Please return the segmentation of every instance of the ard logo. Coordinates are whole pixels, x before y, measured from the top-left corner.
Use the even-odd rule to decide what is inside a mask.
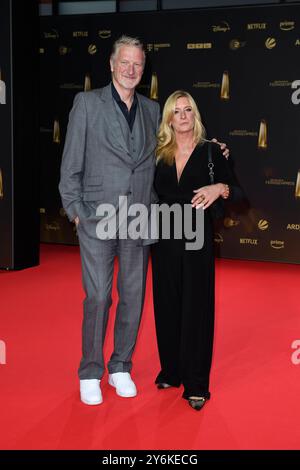
[[[211,49],[212,47],[212,43],[188,43],[187,45],[187,49]]]

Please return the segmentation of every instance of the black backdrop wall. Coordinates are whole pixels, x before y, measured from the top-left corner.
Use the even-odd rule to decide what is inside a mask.
[[[38,68],[38,4],[36,0],[29,2],[21,2],[17,0],[0,0],[0,67],[1,71],[0,84],[0,268],[13,269],[20,269],[37,265],[39,261],[39,221],[38,188],[39,175],[37,94],[39,69]],[[55,192],[55,180],[53,183]]]
[[[209,135],[227,143],[235,163],[235,170],[248,198],[248,204],[243,207],[231,207],[224,221],[216,226],[215,240],[220,256],[243,259],[266,260],[300,263],[299,239],[300,235],[300,134],[299,130],[300,72],[300,6],[280,6],[276,7],[247,8],[130,14],[113,14],[42,18],[40,50],[41,67],[40,128],[42,173],[41,184],[41,241],[77,243],[76,233],[62,210],[58,190],[59,170],[68,116],[75,94],[81,90],[103,86],[110,81],[109,56],[112,44],[122,33],[140,37],[146,45],[148,54],[146,70],[139,91],[158,100],[162,105],[169,94],[177,89],[186,89],[194,96],[198,104]]]

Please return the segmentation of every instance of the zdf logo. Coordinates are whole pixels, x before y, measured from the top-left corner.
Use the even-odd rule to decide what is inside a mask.
[[[300,102],[300,80],[294,80],[291,85],[292,89],[295,89],[291,96],[291,100],[294,105],[298,105]]]

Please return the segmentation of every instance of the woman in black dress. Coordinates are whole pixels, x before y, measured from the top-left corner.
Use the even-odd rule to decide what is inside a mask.
[[[195,224],[196,210],[204,210],[204,243],[201,250],[185,250],[185,238],[175,239],[171,226],[171,238],[164,240],[161,234],[158,242],[152,248],[153,284],[155,319],[161,370],[156,380],[158,388],[178,387],[183,383],[184,391],[183,396],[195,410],[201,409],[210,396],[209,383],[213,343],[214,321],[214,269],[213,224],[209,206],[220,197],[226,199],[231,197],[231,185],[236,183],[227,162],[217,144],[209,144],[205,139],[205,132],[197,106],[191,95],[183,91],[176,91],[168,98],[164,107],[162,121],[158,135],[157,158],[157,165],[154,184],[159,200],[159,204],[192,204],[192,219]],[[212,145],[212,156],[215,184],[210,184],[208,164],[208,145]]]

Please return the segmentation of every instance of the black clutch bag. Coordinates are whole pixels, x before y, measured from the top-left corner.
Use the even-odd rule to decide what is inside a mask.
[[[224,218],[225,212],[224,204],[223,200],[219,197],[209,208],[211,214],[213,219],[216,220],[223,218]],[[214,164],[212,160],[212,151],[211,144],[212,143],[208,142],[208,166],[209,172],[210,184],[215,184],[214,177]]]

